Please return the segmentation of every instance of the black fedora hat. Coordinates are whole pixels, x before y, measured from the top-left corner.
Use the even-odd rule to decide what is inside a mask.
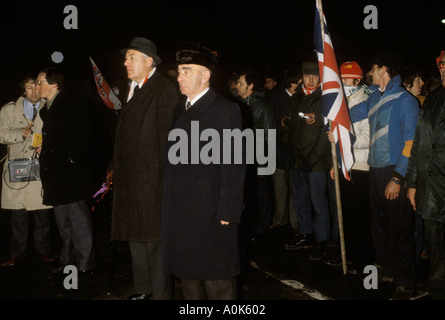
[[[157,48],[155,44],[151,41],[145,38],[141,37],[134,37],[130,43],[129,47],[124,49],[120,50],[121,53],[126,54],[127,50],[136,50],[145,54],[148,56],[153,58],[153,59],[157,66],[161,63],[161,59],[157,56]]]

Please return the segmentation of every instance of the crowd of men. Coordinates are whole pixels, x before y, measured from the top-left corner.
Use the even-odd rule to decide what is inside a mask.
[[[253,70],[239,70],[229,78],[227,92],[218,92],[209,84],[217,71],[217,55],[200,44],[176,52],[177,73],[173,82],[157,69],[162,60],[153,41],[137,36],[122,52],[129,82],[122,109],[116,113],[116,125],[113,129],[113,151],[102,174],[113,191],[111,239],[128,242],[131,255],[134,290],[131,300],[153,299],[166,300],[173,298],[175,277],[180,279],[185,299],[237,299],[239,290],[236,279],[240,275],[242,260],[248,258],[251,242],[267,241],[269,231],[281,225],[290,225],[293,230],[292,237],[283,245],[286,250],[308,250],[308,258],[335,266],[341,265],[336,199],[333,195],[333,166],[331,150],[333,137],[322,116],[322,88],[317,60],[302,62],[301,74],[287,74],[283,80],[272,74],[263,75]],[[422,254],[430,259],[429,294],[434,299],[445,299],[444,245],[445,221],[442,149],[441,128],[445,123],[445,60],[443,50],[437,61],[441,81],[436,89],[426,93],[422,89],[424,81],[419,70],[402,66],[398,56],[380,51],[370,63],[372,67],[366,74],[356,61],[347,61],[339,67],[354,131],[353,153],[355,161],[348,180],[341,178],[341,195],[350,272],[361,273],[365,265],[373,264],[379,268],[379,282],[392,282],[397,286],[392,299],[410,299],[416,290],[416,266]],[[64,76],[57,68],[45,68],[35,77],[26,77],[22,84],[23,96],[0,109],[0,142],[9,146],[3,171],[2,209],[10,210],[12,234],[10,256],[1,266],[12,267],[22,258],[28,242],[28,216],[31,211],[37,228],[34,233],[36,248],[45,263],[53,260],[49,239],[49,210],[53,210],[57,227],[63,243],[59,259],[61,271],[67,264],[76,266],[82,278],[92,277],[95,266],[94,232],[87,200],[95,193],[97,172],[90,159],[98,152],[89,102],[65,87]],[[15,181],[8,160],[30,158],[40,167],[39,178]],[[271,175],[259,173],[264,164],[256,158],[253,164],[246,161],[251,146],[276,154],[276,168]],[[226,132],[248,129],[253,133],[256,145],[213,143],[216,135],[223,136]],[[243,161],[236,158],[238,147],[245,149]],[[209,163],[197,161],[203,154],[213,160]],[[333,255],[327,255],[330,242],[336,249]],[[34,139],[40,135],[43,141],[34,145]]]

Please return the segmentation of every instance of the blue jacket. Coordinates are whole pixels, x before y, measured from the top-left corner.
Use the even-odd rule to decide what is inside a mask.
[[[420,108],[418,100],[401,86],[401,77],[398,75],[390,79],[383,94],[378,90],[374,91],[367,100],[357,105],[350,109],[351,121],[356,122],[368,118],[370,127],[370,149],[368,161],[368,166],[379,168],[394,165],[395,167],[392,175],[400,179],[404,179],[411,150]]]

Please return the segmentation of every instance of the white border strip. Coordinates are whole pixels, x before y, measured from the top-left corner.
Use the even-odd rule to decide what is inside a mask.
[[[250,261],[249,263],[251,267],[261,271],[271,277],[279,281],[284,284],[293,288],[301,291],[313,298],[317,300],[335,300],[321,293],[316,290],[308,288],[303,284],[295,280],[284,280],[280,279],[276,276],[266,271],[261,269],[254,261]]]

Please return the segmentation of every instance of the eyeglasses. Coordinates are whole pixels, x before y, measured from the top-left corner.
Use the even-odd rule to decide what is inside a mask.
[[[445,61],[441,61],[438,63],[438,67],[441,68],[445,67]]]
[[[35,81],[35,85],[41,86],[43,82],[49,82],[45,79],[41,80]]]

